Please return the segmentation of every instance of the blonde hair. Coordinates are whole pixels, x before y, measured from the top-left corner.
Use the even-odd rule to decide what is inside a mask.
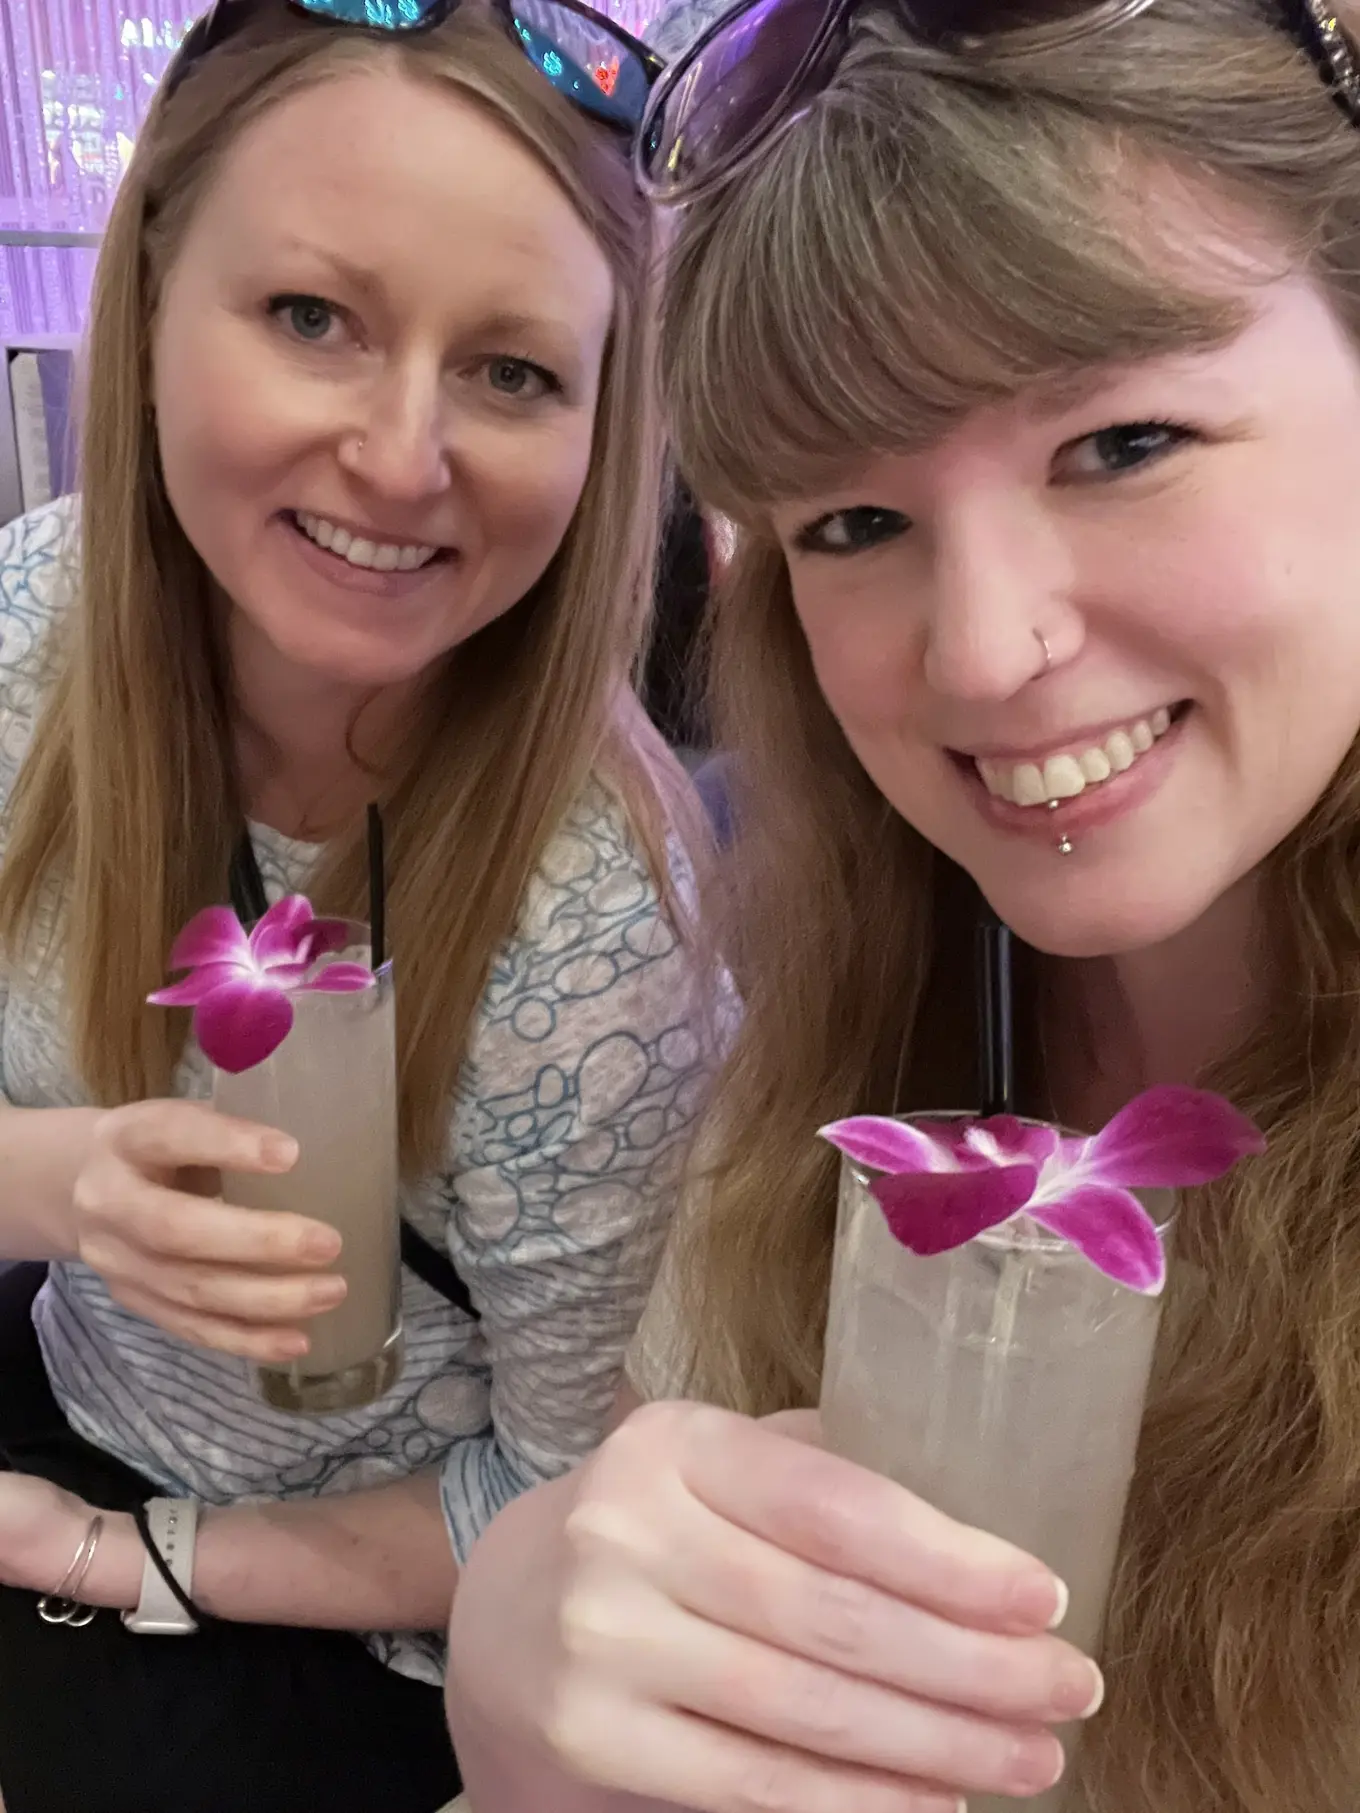
[[[812,1138],[819,1123],[854,1110],[961,1105],[972,1098],[967,881],[889,808],[857,764],[818,690],[764,507],[837,481],[871,449],[923,447],[972,407],[1014,395],[1035,379],[1221,341],[1238,323],[1205,276],[1132,205],[1148,174],[1174,172],[1319,280],[1360,339],[1360,141],[1290,37],[1242,0],[1161,0],[1133,24],[1025,62],[957,65],[918,54],[886,21],[869,20],[834,84],[744,178],[686,211],[669,280],[660,354],[680,460],[701,494],[743,523],[738,556],[712,625],[716,736],[739,755],[737,860],[718,906],[749,1011],[716,1099],[711,1197],[688,1231],[676,1269],[694,1336],[690,1389],[753,1414],[816,1400],[835,1212],[835,1155]],[[1145,1426],[1106,1646],[1112,1699],[1084,1743],[1079,1802],[1101,1813],[1350,1813],[1360,1795],[1360,891],[1360,756],[1354,748],[1318,805],[1267,863],[1267,895],[1287,955],[1271,1020],[1212,1079],[1259,1119],[1271,1138],[1267,1157],[1186,1203],[1155,1396]],[[1023,1022],[1034,1040],[1036,978],[1024,977]]]
[[[157,97],[122,182],[99,260],[90,328],[77,605],[52,648],[53,690],[13,795],[9,848],[0,878],[0,945],[15,952],[32,933],[48,879],[69,878],[64,981],[77,1063],[93,1099],[109,1104],[167,1092],[184,1042],[185,1019],[143,1005],[162,980],[171,938],[194,910],[223,898],[230,850],[243,819],[229,727],[229,685],[213,626],[209,576],[172,512],[160,472],[150,399],[150,340],[159,297],[196,208],[235,139],[265,112],[307,87],[374,64],[473,100],[536,152],[596,237],[614,272],[616,302],[585,489],[563,545],[532,594],[461,649],[438,678],[388,791],[391,941],[398,953],[402,1150],[408,1171],[433,1164],[443,1147],[448,1102],[495,947],[508,935],[537,856],[568,805],[593,772],[625,796],[659,879],[663,872],[658,788],[672,792],[664,754],[636,707],[628,684],[650,604],[661,477],[649,338],[650,225],[619,143],[557,95],[499,26],[466,5],[440,28],[389,44],[361,32],[322,29],[282,8],[203,60],[174,95]],[[367,916],[362,830],[329,846],[311,890],[322,909]]]

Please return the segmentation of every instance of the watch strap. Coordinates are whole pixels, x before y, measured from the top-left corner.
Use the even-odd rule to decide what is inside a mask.
[[[190,1609],[198,1515],[198,1503],[189,1499],[151,1498],[138,1521],[146,1548],[140,1598],[136,1610],[123,1612],[123,1622],[129,1631],[145,1635],[188,1635],[197,1632],[198,1622]],[[171,1581],[180,1589],[178,1594],[172,1589]]]

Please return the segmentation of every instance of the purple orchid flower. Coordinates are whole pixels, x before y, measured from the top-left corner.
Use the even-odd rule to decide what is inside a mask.
[[[348,945],[351,933],[344,921],[316,918],[306,897],[292,894],[271,906],[248,936],[234,912],[224,907],[205,908],[184,927],[171,949],[168,968],[191,973],[147,997],[152,1005],[194,1007],[193,1030],[202,1050],[218,1068],[235,1074],[261,1063],[281,1044],[292,1026],[294,1010],[290,996],[300,991],[351,992],[373,985],[373,972],[364,964],[342,961],[320,962]]]
[[[949,1250],[1021,1212],[1075,1246],[1097,1267],[1118,1282],[1144,1294],[1157,1295],[1165,1285],[1166,1258],[1156,1225],[1131,1191],[1139,1188],[1186,1187],[1222,1177],[1241,1157],[1264,1151],[1266,1141],[1251,1121],[1217,1094],[1179,1086],[1160,1086],[1141,1093],[1092,1138],[1064,1138],[1053,1127],[1028,1125],[1012,1115],[914,1126],[884,1117],[862,1115],[823,1127],[821,1135],[853,1161],[880,1173],[870,1185],[893,1235],[912,1252],[925,1256]]]

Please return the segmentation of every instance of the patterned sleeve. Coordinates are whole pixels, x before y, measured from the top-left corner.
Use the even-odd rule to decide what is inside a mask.
[[[443,1504],[459,1562],[498,1511],[528,1486],[566,1470],[598,1443],[621,1380],[625,1352],[649,1292],[710,1067],[700,978],[617,808],[595,788],[550,845],[530,893],[516,938],[499,955],[469,1056],[457,1132],[450,1251],[480,1310],[491,1374],[490,1428],[455,1445],[443,1474]]]
[[[46,635],[63,594],[61,588],[73,555],[76,505],[66,497],[0,526],[0,861],[3,857],[8,799],[33,730],[43,678]],[[0,953],[0,1105],[7,1100],[4,1071],[4,1023],[8,990],[6,958]]]

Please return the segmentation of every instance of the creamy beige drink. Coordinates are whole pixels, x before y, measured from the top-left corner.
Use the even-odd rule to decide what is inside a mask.
[[[1162,1301],[1114,1282],[1067,1243],[1022,1217],[935,1257],[918,1258],[895,1240],[856,1166],[844,1160],[821,1410],[832,1450],[903,1484],[950,1516],[1003,1537],[1045,1561],[1069,1586],[1072,1602],[1061,1634],[1088,1654],[1096,1653],[1134,1460]],[[969,1796],[970,1813],[1020,1807],[1050,1813],[1066,1808],[1062,1783],[1047,1795],[1026,1801]],[[1144,1202],[1159,1223],[1169,1219],[1170,1194],[1149,1191]]]
[[[343,1248],[335,1269],[345,1276],[349,1292],[338,1308],[306,1321],[311,1349],[299,1362],[258,1372],[263,1397],[278,1409],[320,1413],[356,1408],[382,1395],[398,1379],[402,1358],[394,989],[390,964],[375,978],[373,986],[349,993],[299,992],[291,996],[295,1017],[292,1029],[270,1058],[238,1074],[215,1071],[214,1102],[221,1111],[282,1130],[298,1140],[299,1161],[286,1175],[223,1174],[224,1200],[251,1208],[289,1211],[326,1223],[342,1234]],[[338,954],[346,960],[368,961],[367,933],[355,928],[364,945]]]

